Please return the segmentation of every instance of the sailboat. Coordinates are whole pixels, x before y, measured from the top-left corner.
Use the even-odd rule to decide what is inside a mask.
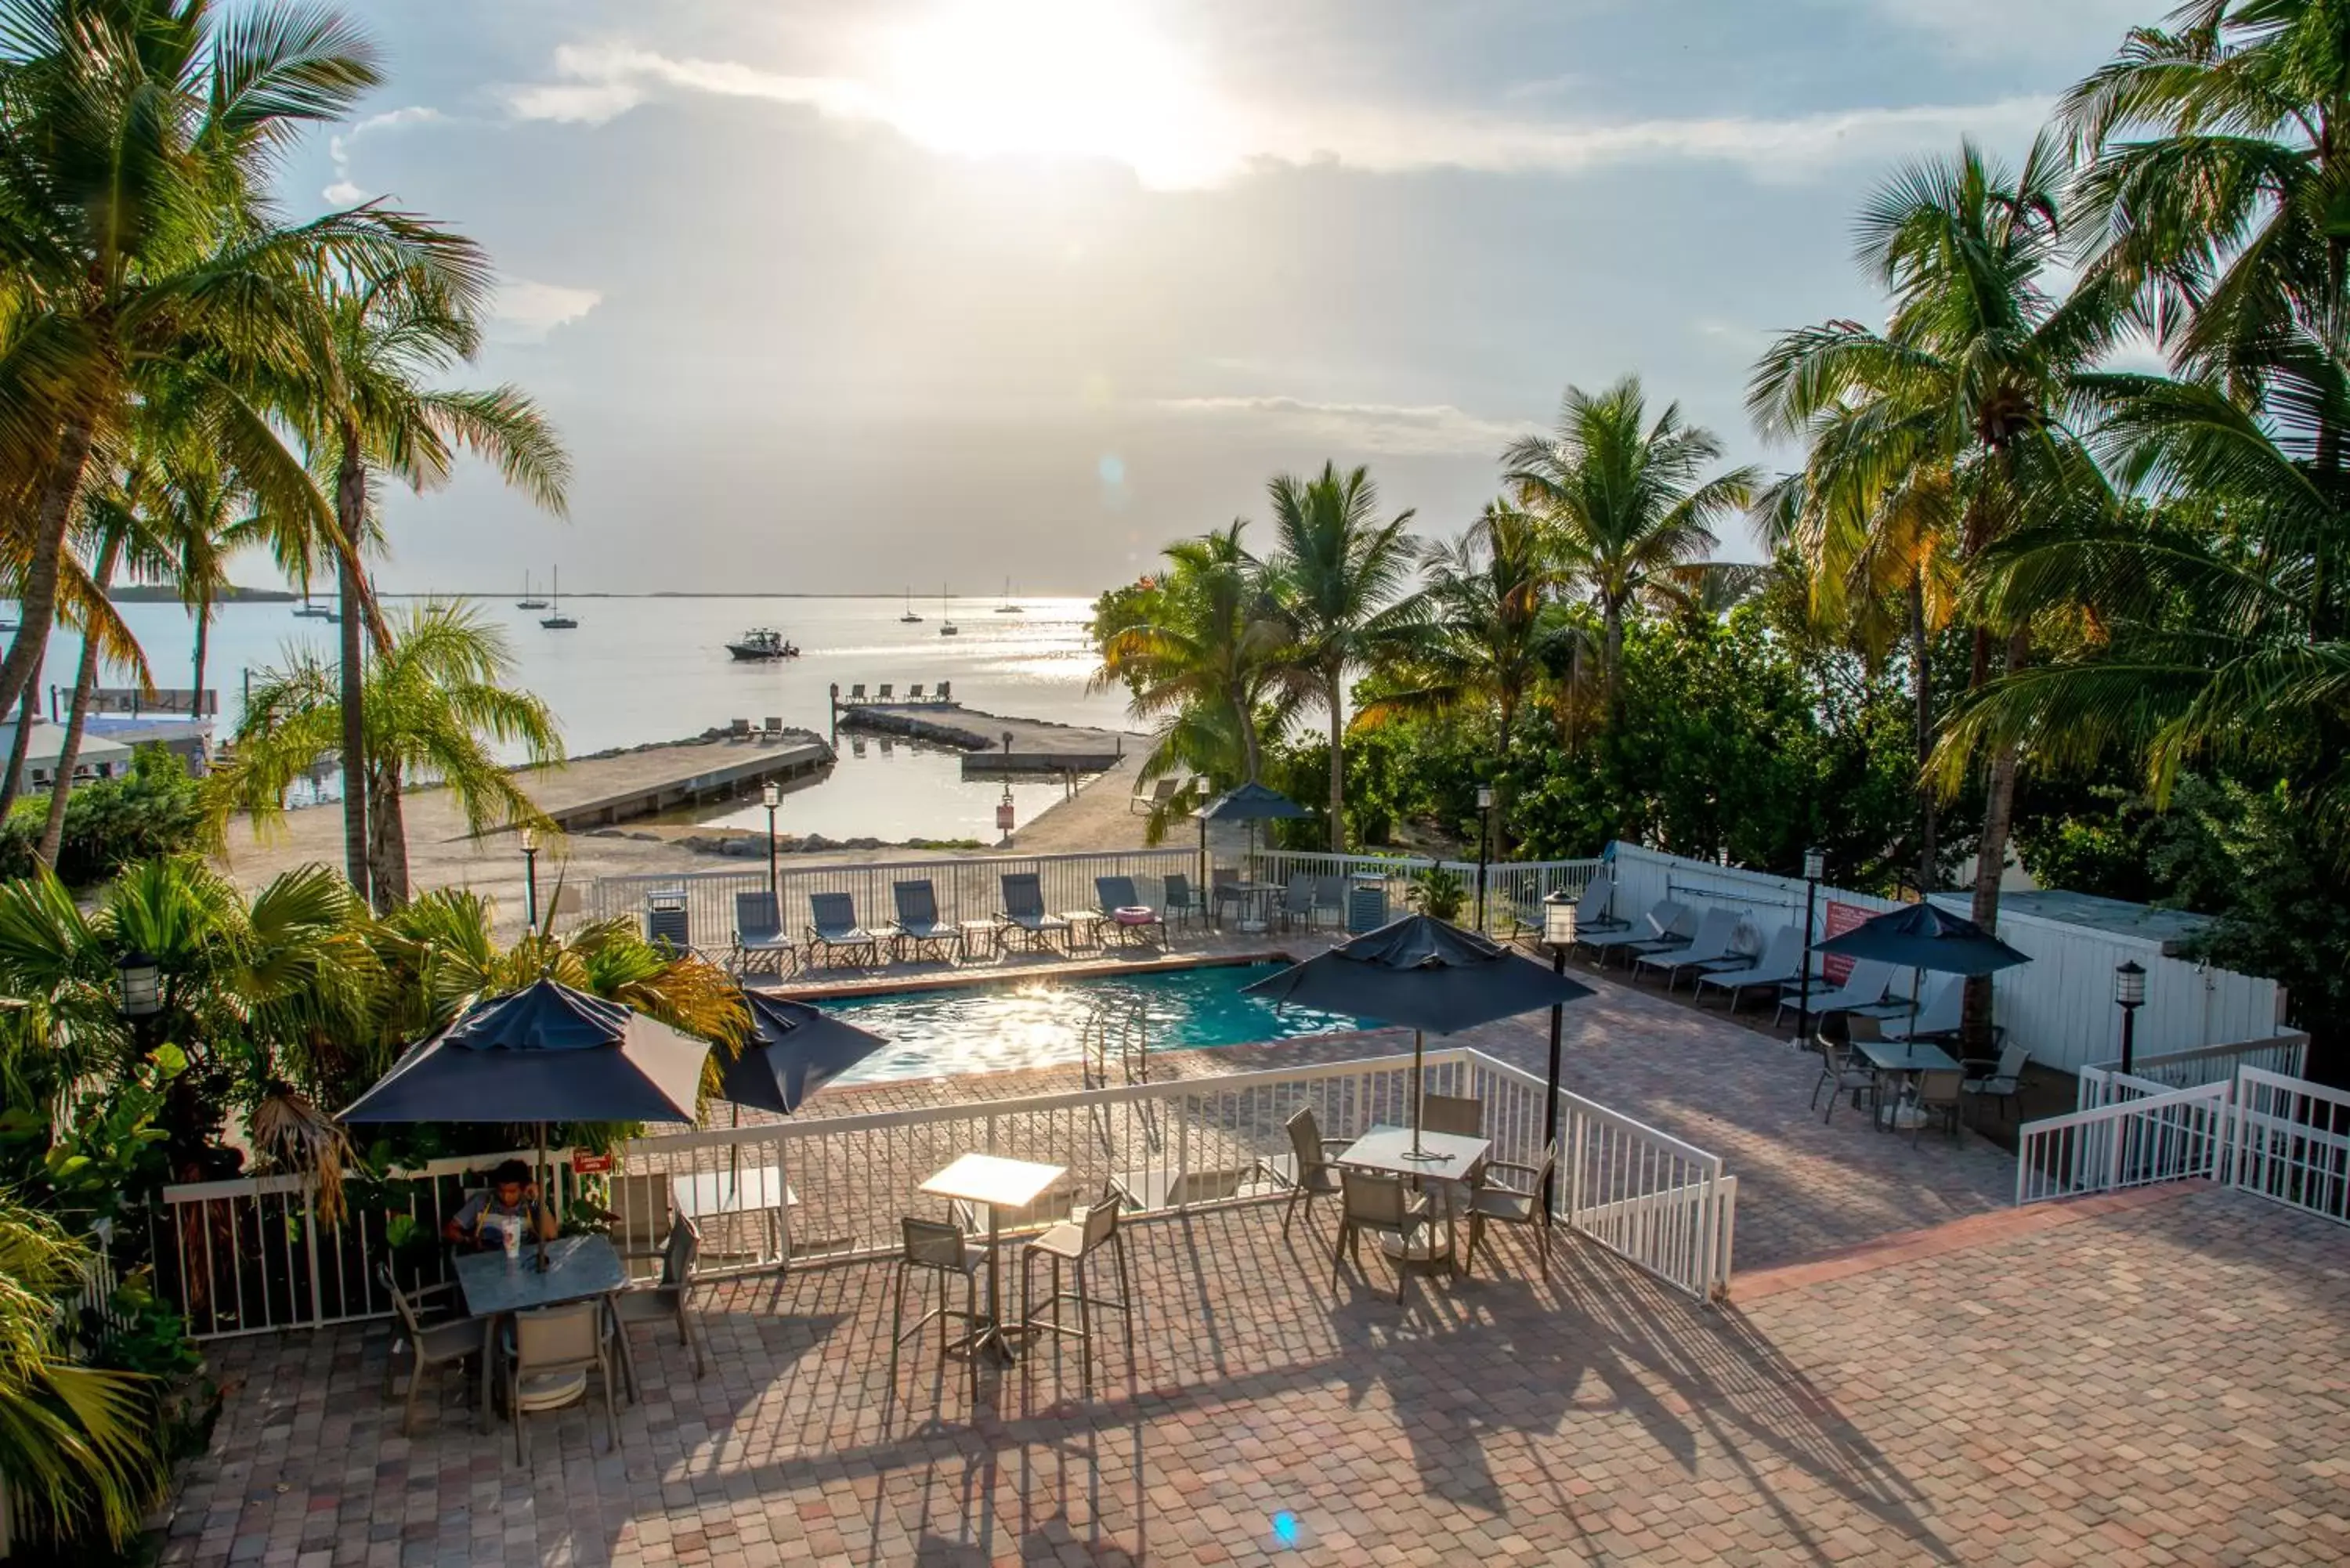
[[[899,618],[901,624],[920,624],[924,618],[912,611],[910,606],[910,588],[907,587],[904,612]]]
[[[994,613],[1001,615],[1017,615],[1024,613],[1023,607],[1012,601],[1011,591],[1011,578],[1007,576],[1004,582],[1003,600],[995,607]]]
[[[540,623],[542,628],[549,629],[575,629],[578,624],[576,619],[564,614],[560,609],[559,572],[558,566],[553,571],[552,611],[548,616],[541,618]]]
[[[942,584],[941,597],[942,624],[940,628],[940,635],[950,637],[959,635],[959,629],[951,620],[949,607],[951,597],[947,591],[946,587]]]
[[[526,569],[525,587],[523,597],[516,601],[516,607],[526,609],[541,609],[548,607],[548,603],[546,599],[534,597],[530,587],[529,576]]]

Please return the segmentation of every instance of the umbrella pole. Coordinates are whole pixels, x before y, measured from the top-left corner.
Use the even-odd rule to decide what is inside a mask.
[[[536,1174],[539,1187],[538,1207],[544,1211],[550,1199],[552,1173],[546,1159],[546,1124],[542,1121],[536,1124],[538,1168]],[[536,1215],[531,1221],[536,1256],[536,1270],[543,1274],[548,1268],[543,1228]]]
[[[1417,1161],[1443,1158],[1441,1155],[1431,1155],[1423,1149],[1421,1140],[1424,1032],[1416,1028],[1411,1081],[1410,1125],[1412,1132],[1412,1147],[1406,1158]]]

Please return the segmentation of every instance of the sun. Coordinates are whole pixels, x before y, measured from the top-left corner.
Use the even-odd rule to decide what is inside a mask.
[[[1128,164],[1149,185],[1190,185],[1212,178],[1227,161],[1214,131],[1215,116],[1186,55],[1150,26],[1136,7],[1111,0],[957,0],[889,35],[883,44],[883,85],[891,120],[911,139],[938,151],[972,158],[1011,156],[1108,159]]]

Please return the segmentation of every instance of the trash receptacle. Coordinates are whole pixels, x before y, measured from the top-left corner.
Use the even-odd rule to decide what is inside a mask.
[[[673,951],[682,953],[691,947],[687,893],[682,889],[652,892],[647,896],[645,922],[647,941],[658,946],[666,945]]]
[[[1388,923],[1388,898],[1384,877],[1358,877],[1349,891],[1347,908],[1347,929],[1350,933],[1357,934],[1373,930]]]

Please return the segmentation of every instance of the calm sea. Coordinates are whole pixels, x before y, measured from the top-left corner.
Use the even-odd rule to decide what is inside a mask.
[[[828,687],[951,683],[956,700],[983,711],[1066,722],[1131,729],[1122,693],[1085,691],[1094,662],[1083,635],[1089,607],[1083,599],[1022,600],[1024,614],[994,614],[995,599],[957,600],[951,611],[960,635],[942,638],[940,600],[914,600],[921,624],[900,625],[901,598],[564,598],[564,608],[579,621],[577,630],[547,631],[510,597],[473,598],[507,632],[517,663],[516,683],[551,704],[572,754],[680,738],[739,717],[826,730]],[[989,838],[1001,784],[962,784],[956,755],[868,741],[860,753],[842,738],[840,763],[827,782],[788,796],[778,821],[785,831],[841,836]],[[298,618],[286,604],[224,606],[213,628],[206,682],[221,692],[223,730],[234,727],[244,670],[258,671],[304,647],[331,659],[337,628],[328,622]],[[157,685],[185,688],[191,678],[191,621],[176,605],[131,604],[120,607],[149,654]],[[723,645],[750,627],[772,627],[801,648],[800,659],[755,665],[733,660]],[[1061,794],[1057,784],[1017,786],[1018,818],[1025,823]],[[69,682],[78,645],[62,636],[53,646],[44,680]],[[712,818],[763,826],[764,810],[736,808]],[[128,684],[118,671],[106,683]]]

